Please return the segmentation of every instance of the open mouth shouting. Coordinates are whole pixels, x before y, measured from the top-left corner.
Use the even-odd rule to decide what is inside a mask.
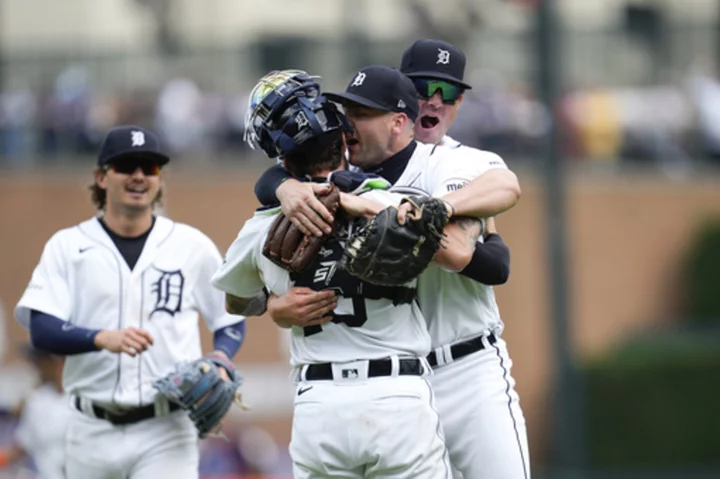
[[[426,115],[421,117],[420,124],[423,129],[430,130],[434,129],[438,125],[440,121],[437,116],[430,115]]]

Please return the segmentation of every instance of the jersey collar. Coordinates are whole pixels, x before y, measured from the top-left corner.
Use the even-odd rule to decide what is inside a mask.
[[[364,169],[365,172],[377,174],[393,184],[400,178],[404,171],[417,146],[416,140],[413,140],[403,149],[387,159],[380,164],[374,167]]]
[[[149,265],[155,257],[155,253],[161,245],[168,237],[175,227],[175,223],[171,220],[162,216],[157,216],[153,227],[151,230],[140,257],[132,272],[141,271]],[[101,224],[98,217],[94,217],[79,224],[78,227],[82,233],[92,240],[109,248],[110,250],[119,255],[119,253],[112,240]]]

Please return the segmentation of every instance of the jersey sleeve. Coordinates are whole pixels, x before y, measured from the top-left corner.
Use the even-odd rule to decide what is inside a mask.
[[[228,314],[225,308],[225,298],[223,293],[212,286],[211,279],[216,270],[220,267],[222,260],[221,256],[216,246],[209,238],[205,237],[201,255],[200,263],[198,266],[198,277],[193,294],[199,310],[205,320],[208,327],[213,332],[217,330],[246,319],[242,316]]]
[[[464,146],[453,148],[439,148],[431,157],[430,171],[427,177],[428,184],[426,189],[432,196],[440,197],[463,187],[476,178],[493,169],[509,169],[499,155],[490,152]]]
[[[73,295],[71,289],[66,253],[60,233],[56,233],[46,244],[38,264],[32,274],[30,281],[14,311],[16,320],[25,328],[29,328],[30,312],[34,310],[40,311],[66,321],[70,320],[72,315],[72,301]]]
[[[265,285],[261,276],[258,264],[258,256],[260,252],[260,242],[264,237],[260,231],[246,224],[228,250],[224,260],[211,279],[214,287],[223,292],[242,298],[250,298],[262,291]]]
[[[370,190],[360,195],[361,196],[375,201],[381,204],[385,207],[394,206],[398,206],[405,195],[387,190],[381,190],[378,189],[374,190]]]

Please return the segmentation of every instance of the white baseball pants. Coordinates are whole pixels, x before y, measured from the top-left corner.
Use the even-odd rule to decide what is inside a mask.
[[[506,343],[500,337],[493,346],[485,340],[485,349],[435,368],[434,374],[428,378],[434,390],[436,405],[441,418],[452,466],[463,475],[454,474],[455,479],[462,477],[466,479],[530,479],[530,471],[526,425],[515,388],[515,381],[511,375],[512,362],[508,354]]]
[[[431,388],[422,376],[393,376],[370,378],[364,377],[360,366],[360,376],[350,379],[299,382],[296,395],[290,451],[295,479],[451,479],[451,474],[447,452]]]
[[[184,411],[176,411],[166,416],[157,417],[122,426],[116,426],[105,420],[90,417],[74,409],[67,436],[66,474],[68,479],[159,479],[163,478],[184,479],[198,479],[199,456],[197,430]]]

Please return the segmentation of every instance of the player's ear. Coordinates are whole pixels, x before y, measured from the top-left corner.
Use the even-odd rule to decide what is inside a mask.
[[[99,167],[94,169],[93,174],[94,172],[95,182],[99,188],[104,189],[106,189],[106,178],[107,174],[105,170]]]
[[[391,124],[392,132],[397,135],[401,134],[405,129],[407,125],[410,120],[404,113],[399,113],[392,116]]]

